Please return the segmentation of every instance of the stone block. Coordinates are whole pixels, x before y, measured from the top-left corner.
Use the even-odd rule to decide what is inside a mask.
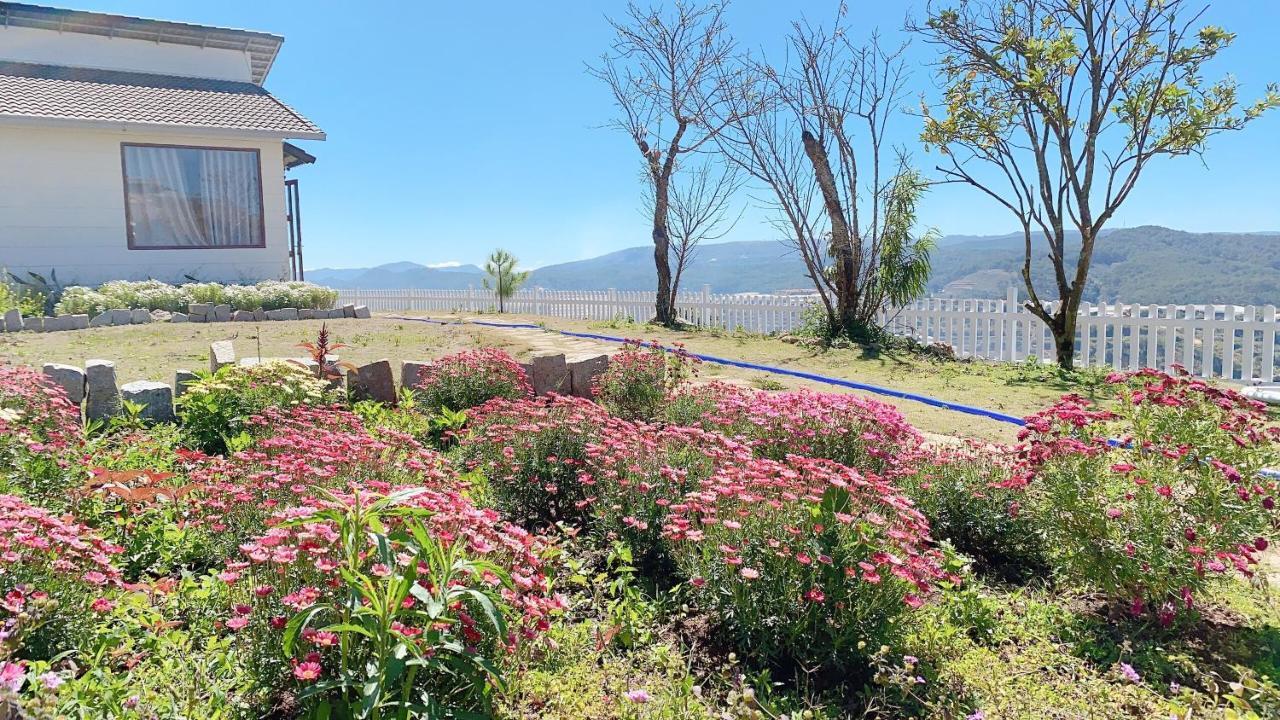
[[[90,317],[86,314],[74,314],[65,316],[68,319],[69,329],[74,330],[88,329],[90,322]]]
[[[236,360],[235,353],[232,341],[228,340],[222,340],[211,343],[210,348],[210,371],[215,373],[223,366],[234,364]]]
[[[298,320],[298,312],[296,308],[283,308],[266,311],[266,316],[268,320],[277,321]]]
[[[86,398],[85,417],[91,420],[108,418],[119,413],[121,406],[121,397],[116,382],[115,364],[111,361],[99,359],[88,360],[85,368],[87,393]]]
[[[152,317],[149,310],[142,308],[137,308],[132,310],[131,321],[132,324],[148,324],[152,322]]]
[[[204,323],[208,322],[207,316],[203,315],[196,315],[188,315],[187,321],[193,323]]]
[[[189,316],[185,313],[179,312],[175,312],[171,314],[169,322],[174,323],[183,323],[188,322]]]
[[[254,312],[254,317],[255,321],[260,322],[268,320],[267,315],[265,310],[261,308],[257,308]]]
[[[4,321],[5,329],[9,332],[16,332],[24,329],[24,320],[20,311],[16,309],[10,309],[4,313]]]
[[[571,391],[571,384],[568,365],[564,354],[533,357],[531,364],[530,382],[536,395],[543,395],[553,393],[568,395]]]
[[[303,320],[311,320],[315,318],[315,312],[313,309],[301,308],[298,311],[298,319]]]
[[[214,307],[212,320],[218,322],[225,322],[230,321],[232,312],[231,306],[227,304],[219,304]]]
[[[134,381],[121,386],[122,401],[128,401],[144,406],[139,417],[152,422],[173,422],[175,418],[173,404],[173,390],[166,383],[151,381]]]
[[[69,365],[54,363],[45,363],[42,369],[43,373],[55,384],[63,389],[66,393],[69,401],[78,406],[83,402],[86,392],[86,378],[85,373],[81,368]]]
[[[428,361],[403,361],[401,367],[401,389],[411,389],[416,387],[421,378],[421,375],[424,369],[432,364]]]
[[[354,309],[354,318],[367,319],[371,318],[371,311],[366,305],[357,305]]]
[[[56,332],[70,329],[70,323],[65,318],[65,316],[49,316],[41,318],[32,318],[28,320],[26,329],[33,331]],[[35,326],[40,325],[39,331]]]
[[[171,322],[172,320],[173,313],[169,311],[161,309],[155,309],[150,312],[151,317],[153,322]]]
[[[343,313],[343,317],[348,318],[355,318],[355,304],[344,304],[341,308]]]
[[[255,316],[252,311],[242,310],[235,310],[231,315],[231,321],[238,322],[251,322],[255,320]]]
[[[90,327],[101,327],[112,326],[114,314],[110,309],[94,316],[90,322]]]
[[[33,317],[31,318],[24,318],[24,330],[31,332],[44,332],[44,317]]]
[[[112,317],[112,325],[128,325],[132,323],[132,311],[128,309],[111,309]]]
[[[593,385],[596,379],[607,370],[609,362],[609,355],[603,355],[578,360],[569,364],[569,368],[571,383],[571,394],[575,396],[590,399],[594,397]]]
[[[353,400],[373,400],[392,405],[396,404],[396,391],[389,360],[382,359],[348,372],[348,386]]]
[[[188,309],[189,316],[202,316],[206,317],[213,314],[213,303],[190,303]]]
[[[174,399],[176,400],[184,395],[191,384],[198,380],[198,376],[194,372],[184,369],[179,369],[175,371],[174,391]]]

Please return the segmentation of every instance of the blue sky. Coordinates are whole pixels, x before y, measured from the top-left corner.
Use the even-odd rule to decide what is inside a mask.
[[[506,247],[531,268],[648,243],[648,228],[639,210],[641,191],[637,150],[623,134],[602,127],[612,112],[608,91],[583,68],[601,55],[612,38],[604,16],[621,13],[624,1],[369,2],[222,0],[216,3],[151,0],[50,0],[60,6],[269,31],[287,37],[266,85],[271,91],[318,123],[328,134],[327,142],[300,143],[318,156],[318,164],[293,171],[303,187],[307,267],[354,267],[407,259],[422,263],[481,262],[493,247]],[[1280,113],[1272,113],[1240,133],[1214,138],[1204,159],[1186,158],[1154,165],[1113,222],[1113,227],[1158,224],[1194,231],[1280,230]],[[1235,44],[1209,73],[1212,78],[1230,70],[1242,84],[1244,98],[1252,99],[1280,75],[1274,38],[1280,35],[1280,4],[1269,0],[1215,0],[1205,19],[1239,33]],[[937,187],[920,207],[920,222],[949,234],[1000,234],[1016,228],[1008,212],[970,188]],[[793,18],[828,19],[838,2],[738,0],[727,13],[731,29],[743,45],[775,48]],[[903,19],[922,5],[912,0],[849,0],[855,29],[899,39]],[[902,118],[893,140],[910,145],[918,165],[931,169],[936,159],[917,144],[919,119]],[[775,237],[761,213],[748,211],[727,240],[757,240]],[[917,40],[909,52],[914,67],[913,92],[933,93],[927,66],[932,51]]]

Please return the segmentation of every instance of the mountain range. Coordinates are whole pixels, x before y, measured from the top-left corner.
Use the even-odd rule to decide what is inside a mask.
[[[1280,233],[1192,233],[1154,226],[1107,230],[1097,241],[1084,300],[1150,303],[1207,303],[1274,304],[1280,301]],[[681,281],[685,290],[710,285],[715,292],[773,292],[811,287],[800,258],[785,244],[775,241],[743,241],[703,245]],[[933,253],[929,294],[957,297],[1003,297],[1010,286],[1021,287],[1024,239],[1021,233],[997,236],[945,236]],[[655,285],[651,246],[624,249],[593,258],[534,269],[527,285],[555,289],[597,290],[611,288],[622,290],[653,289]],[[371,268],[307,270],[307,280],[332,287],[375,289],[414,288],[459,289],[482,286],[484,273],[477,265],[430,266],[404,261]],[[1038,237],[1033,246],[1033,277],[1042,294],[1056,299],[1046,241]],[[1067,254],[1074,257],[1078,235]]]

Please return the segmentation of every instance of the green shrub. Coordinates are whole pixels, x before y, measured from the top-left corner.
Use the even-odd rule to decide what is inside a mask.
[[[579,481],[579,473],[587,456],[586,446],[601,437],[606,426],[616,421],[597,405],[584,399],[565,396],[554,397],[519,400],[496,399],[476,409],[471,434],[460,443],[460,457],[469,469],[479,470],[487,479],[492,502],[507,517],[528,527],[541,527],[560,522],[587,525],[590,520],[589,506],[596,492],[591,484]]]
[[[911,471],[921,440],[920,436],[895,407],[882,402],[848,394],[805,391],[776,393],[755,391],[723,383],[713,383],[701,388],[689,388],[678,393],[667,415],[668,419],[690,419],[703,428],[746,439],[759,456],[781,461],[791,454],[831,460],[859,470],[892,477]]]
[[[745,465],[730,464],[671,507],[666,532],[679,573],[698,589],[697,601],[727,626],[743,655],[790,670],[803,668],[821,683],[843,683],[867,678],[867,662],[874,650],[898,637],[903,613],[922,605],[938,581],[956,579],[942,569],[940,552],[928,548],[928,522],[888,482],[830,462],[793,456],[785,463],[758,458]]]
[[[266,281],[251,285],[226,285],[215,283],[192,283],[176,286],[155,280],[139,281],[112,281],[95,288],[72,286],[65,289],[56,307],[57,314],[84,314],[95,315],[109,309],[133,309],[164,310],[172,312],[186,311],[190,303],[201,302],[230,305],[238,310],[275,309],[290,307],[315,309],[332,307],[337,299],[337,291],[310,283],[293,281]]]
[[[1192,609],[1195,597],[1207,584],[1235,570],[1248,574],[1275,536],[1280,514],[1275,511],[1276,481],[1258,473],[1280,462],[1280,428],[1265,426],[1262,406],[1232,391],[1215,388],[1180,371],[1175,377],[1148,369],[1134,374],[1115,374],[1107,380],[1119,389],[1118,401],[1105,410],[1077,396],[1068,396],[1055,406],[1027,419],[1024,481],[1029,503],[1042,527],[1056,572],[1069,582],[1130,605],[1135,615],[1150,611],[1165,625],[1181,612]]]
[[[81,449],[83,437],[79,408],[69,402],[64,391],[50,382],[47,376],[31,368],[0,363],[0,493],[16,493],[27,497],[61,502],[69,485],[79,481],[72,469],[72,465]]]
[[[975,447],[941,448],[925,453],[915,472],[900,479],[898,484],[928,519],[933,539],[949,541],[955,549],[974,560],[978,569],[1011,581],[1023,581],[1046,575],[1047,568],[1044,542],[1034,519],[1022,506],[1025,501],[1024,492],[1006,486],[1013,473],[1008,449]]]
[[[623,350],[612,357],[606,371],[597,378],[593,391],[598,400],[613,414],[624,419],[651,421],[659,416],[669,396],[683,384],[694,372],[693,361],[679,344],[674,351],[668,351],[655,341],[647,344],[637,340],[627,340]]]
[[[594,488],[596,498],[591,507],[594,522],[600,534],[621,539],[632,549],[640,568],[660,583],[670,582],[671,569],[662,533],[666,525],[669,507],[725,466],[748,463],[752,458],[751,449],[714,432],[692,427],[674,426],[655,427],[647,424],[612,423],[599,440],[586,446],[586,460],[580,479]]]
[[[441,357],[422,369],[414,394],[421,405],[433,411],[442,408],[457,411],[473,408],[495,398],[514,400],[531,396],[532,392],[526,372],[510,355],[496,348],[482,348]]]
[[[272,361],[249,366],[227,365],[211,376],[206,376],[191,384],[178,402],[178,414],[183,427],[194,446],[208,453],[226,452],[229,438],[234,438],[246,430],[246,421],[266,409],[326,405],[336,401],[335,393],[329,389],[326,382],[317,378],[303,366],[290,362]]]

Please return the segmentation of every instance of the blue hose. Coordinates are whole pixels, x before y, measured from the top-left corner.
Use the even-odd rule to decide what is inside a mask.
[[[1023,418],[981,408],[941,400],[923,395],[812,373],[781,368],[697,353],[687,353],[691,356],[705,362],[784,375],[829,385],[852,389],[895,398],[909,400],[944,409],[987,418],[1001,422],[1022,426],[1024,422]],[[546,329],[534,324],[471,320],[454,322],[485,326],[515,329]],[[555,330],[559,334],[571,337],[618,343],[627,342],[626,338],[597,334]],[[395,319],[421,321],[447,325],[452,323],[426,318],[413,318],[395,315]],[[673,348],[663,347],[669,351]]]

